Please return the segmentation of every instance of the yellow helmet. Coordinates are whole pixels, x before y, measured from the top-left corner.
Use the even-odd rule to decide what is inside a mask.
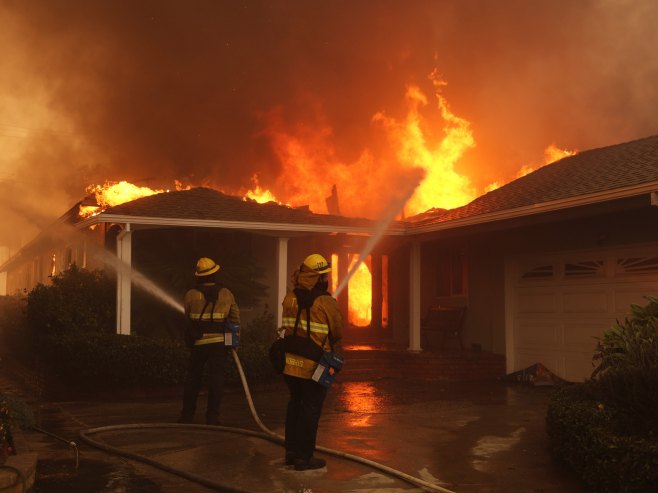
[[[199,277],[203,276],[207,276],[213,274],[219,270],[220,266],[211,259],[206,257],[198,259],[196,266],[195,276]]]
[[[322,255],[318,254],[311,254],[304,260],[303,265],[312,270],[320,274],[330,272],[331,270],[331,265]]]

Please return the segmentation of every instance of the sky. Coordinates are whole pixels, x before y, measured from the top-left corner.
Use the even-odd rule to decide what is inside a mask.
[[[444,138],[445,128],[434,101],[440,96],[451,114],[467,125],[473,141],[450,166],[476,196],[484,192],[489,183],[510,181],[522,167],[539,163],[547,146],[582,151],[658,134],[658,28],[658,3],[653,0],[257,0],[249,1],[199,0],[0,0],[0,212],[0,244],[23,239],[41,224],[57,218],[85,195],[87,185],[122,180],[153,188],[171,188],[175,179],[192,186],[209,185],[229,192],[250,188],[255,174],[261,186],[282,194],[294,176],[280,149],[282,135],[302,148],[307,167],[302,185],[329,196],[336,168],[351,174],[352,180],[370,194],[384,196],[406,172],[396,170],[396,156],[381,122],[405,122],[409,112],[408,89],[414,87],[428,98],[421,108],[427,145]],[[357,166],[366,155],[370,164],[367,173]]]

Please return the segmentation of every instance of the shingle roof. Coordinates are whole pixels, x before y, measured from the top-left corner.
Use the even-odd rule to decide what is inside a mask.
[[[543,167],[538,170],[477,198],[465,206],[454,209],[434,209],[394,224],[401,230],[406,226],[408,233],[413,234],[416,229],[431,230],[433,225],[449,228],[451,222],[499,214],[534,206],[647,184],[658,183],[658,135],[598,149],[587,150]],[[359,228],[372,228],[376,222],[366,219],[313,213],[306,208],[294,208],[274,203],[261,204],[226,194],[210,188],[195,188],[188,190],[163,193],[142,198],[107,209],[100,216],[121,216],[238,222],[247,223],[305,225],[328,227]]]
[[[527,175],[475,199],[467,205],[451,210],[433,210],[407,219],[415,226],[437,224],[492,213],[515,209],[640,185],[645,183],[658,182],[658,135],[602,148],[588,150],[545,166]]]
[[[294,208],[272,202],[261,204],[251,200],[244,200],[239,197],[228,195],[213,189],[200,187],[186,190],[161,193],[141,198],[106,209],[101,215],[165,218],[240,222],[247,223],[295,224],[353,227],[372,227],[375,222],[365,219],[312,213],[308,208]]]

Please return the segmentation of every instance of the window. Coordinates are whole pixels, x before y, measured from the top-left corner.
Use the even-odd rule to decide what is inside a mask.
[[[632,258],[621,258],[617,259],[616,273],[620,275],[629,274],[645,274],[658,273],[658,257],[634,257]]]
[[[591,261],[569,262],[564,263],[564,277],[568,279],[571,278],[582,278],[605,277],[605,262],[602,260],[589,260]]]
[[[462,296],[467,294],[467,266],[466,257],[463,251],[454,251],[446,254],[439,254],[437,269],[437,296]]]
[[[547,264],[545,265],[541,265],[530,268],[523,273],[521,277],[524,280],[541,280],[552,279],[554,275],[554,266],[551,264]]]

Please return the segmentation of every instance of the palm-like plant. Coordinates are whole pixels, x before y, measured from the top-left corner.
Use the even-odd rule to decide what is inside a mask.
[[[625,319],[623,323],[617,322],[613,327],[604,333],[603,337],[598,338],[597,348],[593,358],[594,362],[599,362],[593,373],[592,378],[609,371],[632,371],[658,368],[658,298],[647,296],[648,304],[644,306],[631,305],[631,316]]]

